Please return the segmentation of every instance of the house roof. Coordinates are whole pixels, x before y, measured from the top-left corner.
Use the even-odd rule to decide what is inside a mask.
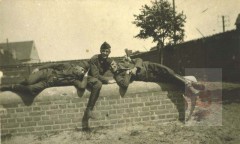
[[[16,58],[16,59],[21,60],[29,60],[31,58],[31,54],[32,50],[34,47],[34,41],[25,41],[21,42],[12,42],[4,43],[0,43],[0,50],[2,49],[10,51],[12,54],[14,51]]]

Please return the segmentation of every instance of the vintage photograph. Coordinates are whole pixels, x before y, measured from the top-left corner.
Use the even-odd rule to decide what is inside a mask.
[[[110,144],[114,143],[119,144],[236,144],[240,143],[240,33],[240,0],[94,0],[0,0],[0,140],[0,144]]]

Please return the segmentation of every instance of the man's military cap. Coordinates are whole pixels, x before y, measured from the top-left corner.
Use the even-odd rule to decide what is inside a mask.
[[[110,49],[112,47],[106,42],[104,42],[101,46],[100,48],[101,50],[104,49]]]

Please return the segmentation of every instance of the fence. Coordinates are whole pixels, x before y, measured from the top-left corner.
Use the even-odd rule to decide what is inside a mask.
[[[171,68],[176,72],[180,74],[185,75],[185,68],[222,68],[223,76],[223,80],[228,81],[240,81],[240,77],[238,76],[240,72],[240,32],[236,30],[232,30],[224,33],[216,34],[216,35],[200,39],[186,42],[172,46],[166,46],[163,50],[163,64]],[[132,56],[134,58],[139,57],[145,60],[155,62],[159,62],[160,58],[159,59],[159,54],[157,50],[156,50]],[[197,76],[197,75],[201,76],[208,75],[209,78],[213,74],[210,74],[204,71],[196,72],[191,74]],[[213,78],[212,81],[216,81]]]

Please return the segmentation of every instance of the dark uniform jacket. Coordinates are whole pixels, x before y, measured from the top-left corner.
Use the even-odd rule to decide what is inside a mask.
[[[145,71],[143,66],[143,62],[142,59],[138,58],[136,59],[132,59],[132,61],[130,62],[126,60],[123,60],[120,62],[118,64],[119,69],[114,73],[114,78],[119,86],[123,88],[127,88],[130,83],[135,80],[136,80],[136,76],[134,76],[130,73],[127,71],[135,67],[137,67],[137,72],[138,74],[141,70],[141,75],[144,75]]]
[[[84,73],[81,72],[83,71],[79,71],[79,69],[75,68],[78,66],[73,64],[61,63],[63,64],[46,64],[37,68],[39,68],[39,70],[46,70],[48,71],[48,75],[47,82],[51,85],[68,85],[71,83],[75,84],[73,83],[77,80],[81,81],[83,79]],[[86,62],[84,62],[80,67],[84,68],[84,72],[86,72],[88,70],[89,66],[90,65]]]
[[[138,58],[135,59],[134,59],[130,62],[128,61],[124,61],[124,60],[119,63],[118,62],[119,70],[115,73],[114,74],[114,78],[119,86],[123,88],[127,88],[129,84],[133,81],[137,81],[154,82],[167,81],[167,79],[165,79],[174,73],[171,69],[170,69],[167,67],[160,64],[150,62],[146,61],[143,62],[142,59]],[[130,69],[134,68],[135,66],[137,69],[136,75],[132,75],[132,74],[127,72],[127,68]]]
[[[99,53],[98,55],[94,55],[89,61],[90,68],[89,75],[98,79],[104,84],[107,84],[108,83],[108,79],[104,76],[103,76],[110,68],[110,64],[111,66],[112,59],[108,58],[107,59],[103,59]]]

